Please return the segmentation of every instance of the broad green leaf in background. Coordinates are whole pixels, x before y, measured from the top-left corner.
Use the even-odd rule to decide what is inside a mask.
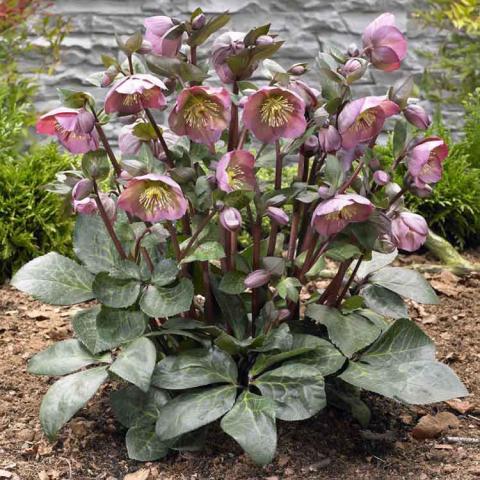
[[[394,319],[403,318],[408,318],[408,310],[406,304],[400,296],[392,291],[378,285],[370,284],[360,290],[360,294],[363,299],[366,306],[377,313]]]
[[[147,316],[142,312],[134,310],[126,310],[112,309],[108,307],[102,307],[96,318],[96,325],[99,342],[104,350],[106,345],[108,349],[112,349],[124,343],[127,343],[139,337],[144,333],[147,323]],[[93,353],[97,353],[96,349]]]
[[[24,292],[43,302],[54,305],[70,305],[83,302],[92,299],[94,296],[92,289],[93,276],[83,267],[74,261],[55,252],[52,252],[36,258],[25,265],[15,274],[11,281],[11,285]]]
[[[289,351],[292,347],[293,338],[288,325],[284,323],[278,327],[271,330],[265,337],[264,341],[260,345],[255,347],[254,350],[258,352],[283,351]]]
[[[399,319],[356,361],[350,361],[348,368],[339,376],[342,380],[358,387],[410,404],[425,404],[443,401],[454,398],[468,395],[467,390],[452,370],[447,366],[435,360],[435,346],[429,337],[409,319]]]
[[[178,267],[175,261],[171,259],[162,259],[156,264],[154,268],[154,272],[152,273],[151,282],[158,287],[162,287],[174,282],[178,274]]]
[[[325,255],[333,260],[340,262],[347,260],[353,257],[357,257],[361,255],[361,251],[357,246],[347,243],[338,242],[333,244],[331,248],[328,249],[325,253]]]
[[[262,394],[275,400],[277,408],[276,413],[277,418],[288,421],[303,420],[309,418],[320,411],[326,404],[326,400],[323,376],[319,370],[313,366],[302,364],[295,359],[273,370],[267,372],[258,377],[253,383],[262,393]]]
[[[72,326],[75,334],[91,353],[97,353],[110,349],[110,344],[101,339],[99,336],[97,328],[97,315],[100,313],[101,307],[96,305],[95,307],[83,310],[76,313],[72,319]]]
[[[28,363],[27,371],[32,374],[58,376],[67,374],[86,366],[97,363],[109,363],[111,360],[111,354],[106,354],[99,356],[93,355],[85,348],[81,342],[75,339],[68,339],[57,343],[32,357]]]
[[[109,370],[125,380],[132,383],[145,392],[149,390],[152,374],[155,366],[156,358],[156,351],[155,346],[152,341],[144,337],[140,337],[125,347],[112,365]]]
[[[371,260],[366,261],[364,260],[361,264],[357,272],[357,277],[361,279],[365,278],[366,276],[391,264],[395,259],[398,255],[398,251],[396,249],[390,253],[381,253],[373,251]]]
[[[330,340],[337,346],[344,355],[350,357],[355,353],[373,343],[381,333],[381,327],[369,319],[357,313],[351,313],[347,315],[343,315],[339,310],[321,305],[315,304],[311,304],[307,306],[306,315],[316,321],[326,326]]]
[[[229,271],[223,275],[218,288],[223,292],[227,294],[236,295],[243,293],[245,290],[244,281],[246,277],[245,273],[237,271]]]
[[[142,425],[155,424],[160,410],[170,399],[170,395],[166,391],[155,388],[150,388],[148,392],[144,392],[134,385],[129,385],[125,387],[111,392],[110,397],[112,409],[118,421],[127,428],[137,425]]]
[[[100,302],[108,307],[118,308],[122,308],[130,306],[136,301],[139,295],[141,287],[141,283],[135,279],[124,279],[112,277],[107,272],[101,272],[97,274],[93,283],[93,291],[96,297]]]
[[[438,298],[432,288],[420,273],[409,269],[398,267],[385,267],[376,272],[369,278],[369,282],[386,288],[400,295],[411,299],[419,303],[430,304],[438,304]]]
[[[140,425],[129,428],[126,435],[126,444],[128,456],[131,459],[139,461],[152,461],[160,459],[167,455],[169,448],[168,443],[161,441],[155,433],[155,424],[149,425]]]
[[[184,312],[189,310],[193,298],[194,290],[191,280],[182,278],[177,285],[170,287],[157,287],[153,285],[149,285],[144,291],[140,299],[140,308],[148,315],[152,317],[170,317]]]
[[[88,370],[75,373],[62,378],[52,385],[43,398],[40,410],[40,421],[43,429],[48,438],[52,440],[55,439],[57,434],[60,429],[76,412],[86,404],[95,393],[101,385],[108,377],[106,367],[97,367]]]
[[[197,387],[217,383],[229,383],[236,384],[238,372],[236,364],[229,354],[218,348],[214,347],[210,349],[195,349],[186,351],[179,354],[166,357],[156,365],[152,378],[152,384],[160,388],[177,390]]]
[[[218,242],[214,241],[210,241],[201,244],[191,253],[184,258],[181,263],[188,263],[196,261],[209,261],[218,260],[225,257],[225,252],[223,246]]]
[[[218,387],[210,387],[199,389],[179,395],[166,404],[161,410],[156,425],[156,433],[161,440],[167,440],[197,429],[214,421],[221,417],[231,409],[235,401],[236,393],[236,387],[225,385]]]
[[[271,462],[275,454],[277,442],[277,436],[275,418],[275,402],[271,399],[267,397],[263,397],[247,391],[242,393],[233,407],[221,420],[221,428],[229,435],[237,441],[242,448],[252,459],[257,465],[264,465]]]

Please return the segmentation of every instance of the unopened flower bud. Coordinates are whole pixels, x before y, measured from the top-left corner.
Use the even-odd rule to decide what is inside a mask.
[[[409,122],[418,128],[422,130],[426,130],[430,126],[431,122],[431,118],[424,109],[424,108],[419,105],[406,105],[408,106],[404,109],[403,113],[408,122]]]
[[[285,309],[280,309],[278,312],[277,321],[280,322],[284,321],[285,320],[290,316],[290,312],[289,309],[287,309],[283,308]]]
[[[287,225],[289,220],[289,218],[287,214],[281,208],[272,206],[268,206],[266,210],[266,215],[273,221],[279,224],[280,225]]]
[[[137,51],[138,54],[148,54],[152,52],[152,43],[149,41],[144,39],[141,46]]]
[[[319,141],[317,136],[316,135],[312,135],[306,139],[303,145],[303,150],[305,154],[312,155],[318,152],[319,146]]]
[[[80,214],[85,215],[91,215],[97,212],[97,205],[94,199],[90,197],[87,197],[81,200],[73,200],[73,211]]]
[[[341,74],[346,78],[348,85],[358,80],[362,77],[366,70],[368,66],[368,61],[364,59],[360,58],[350,58],[341,69]]]
[[[291,67],[290,68],[288,71],[289,74],[297,76],[303,75],[306,71],[306,66],[303,64],[296,64]]]
[[[251,289],[258,288],[268,283],[271,277],[271,273],[264,269],[260,269],[254,271],[247,275],[244,281],[245,287]]]
[[[242,218],[240,212],[236,208],[232,207],[225,207],[220,213],[219,217],[220,223],[225,230],[232,232],[236,232],[241,228],[242,224]]]
[[[348,47],[347,50],[347,54],[351,57],[356,57],[360,55],[360,52],[358,47],[355,43],[351,43]]]
[[[94,115],[90,112],[83,108],[78,111],[77,122],[79,129],[78,133],[90,133],[94,129],[95,123],[95,119]]]
[[[72,190],[72,200],[82,200],[88,196],[93,190],[93,182],[88,179],[82,179],[76,183]]]
[[[205,25],[206,19],[206,17],[204,13],[200,13],[200,14],[196,16],[192,22],[192,28],[193,30],[197,30],[201,29]]]
[[[273,39],[271,36],[267,35],[260,35],[256,40],[256,45],[268,45],[272,44],[274,40]]]
[[[391,222],[392,239],[398,248],[410,252],[417,250],[424,244],[427,238],[429,229],[427,224],[424,218],[417,214],[405,211],[398,214]]]
[[[330,115],[324,107],[320,107],[315,110],[314,115],[314,120],[316,124],[317,125],[323,127],[328,120],[328,119]]]
[[[400,192],[402,188],[398,184],[393,182],[389,182],[389,183],[385,185],[385,187],[384,191],[387,197],[390,201],[394,199]],[[397,206],[403,203],[403,199],[399,198],[395,203]]]
[[[116,204],[114,200],[108,195],[104,193],[100,193],[100,200],[109,219],[113,221],[116,217]]]
[[[319,139],[319,143],[322,150],[327,153],[332,153],[337,151],[341,148],[342,144],[342,139],[339,133],[335,127],[330,125],[326,128],[321,128],[318,135]]]
[[[118,73],[118,69],[115,65],[111,65],[104,73],[101,81],[101,85],[102,87],[106,87],[112,84],[116,77]]]
[[[386,172],[382,170],[378,170],[374,172],[373,177],[374,182],[378,185],[383,186],[390,182],[390,175]]]
[[[122,160],[121,165],[122,169],[131,176],[134,177],[140,176],[148,173],[148,169],[144,163],[137,160]]]
[[[324,185],[318,188],[318,193],[321,199],[326,199],[332,196],[331,192],[330,194],[330,189],[328,186]]]

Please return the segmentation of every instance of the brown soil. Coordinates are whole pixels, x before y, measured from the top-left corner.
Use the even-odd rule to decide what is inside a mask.
[[[124,444],[124,432],[111,415],[105,390],[98,395],[63,430],[58,441],[52,446],[40,431],[38,416],[40,401],[53,379],[30,376],[25,370],[27,359],[53,342],[72,336],[69,318],[76,308],[46,307],[9,287],[0,287],[0,479],[22,480],[93,479],[122,479],[129,473],[137,472],[127,480],[179,479],[272,480],[317,479],[388,479],[451,479],[466,480],[480,477],[480,443],[448,443],[444,435],[480,439],[480,381],[478,376],[480,353],[480,277],[457,278],[446,272],[429,276],[441,297],[441,304],[436,306],[412,306],[412,315],[438,345],[438,358],[453,367],[472,394],[466,401],[470,411],[463,414],[445,403],[424,407],[407,407],[372,394],[364,397],[372,411],[372,422],[367,432],[344,413],[329,408],[307,421],[291,423],[278,422],[279,443],[277,456],[272,464],[260,469],[253,465],[236,444],[218,429],[211,429],[205,452],[173,454],[163,461],[144,464],[128,460]],[[412,438],[411,431],[422,416],[449,410],[457,416],[458,424],[436,439],[419,441]],[[419,262],[419,257],[407,261]]]

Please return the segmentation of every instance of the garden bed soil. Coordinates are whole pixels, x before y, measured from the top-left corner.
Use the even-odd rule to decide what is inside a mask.
[[[345,413],[329,408],[310,420],[289,423],[278,422],[278,452],[272,464],[262,468],[256,467],[233,440],[217,428],[210,431],[205,450],[197,453],[176,453],[159,462],[143,463],[128,460],[124,443],[124,430],[114,419],[108,405],[108,387],[104,388],[62,431],[58,441],[51,445],[40,430],[38,411],[42,397],[53,380],[45,377],[35,377],[26,373],[26,362],[33,355],[56,341],[72,336],[69,318],[80,306],[71,308],[45,306],[8,286],[0,287],[0,480],[119,479],[136,480],[217,479],[222,480],[369,479],[388,480],[469,479],[480,478],[480,443],[448,443],[446,436],[480,439],[480,276],[473,275],[460,279],[447,272],[428,275],[441,300],[437,306],[411,305],[412,317],[438,344],[438,358],[451,366],[465,383],[472,395],[454,408],[445,402],[426,407],[405,406],[372,394],[365,394],[364,399],[372,410],[372,422],[366,431]],[[451,427],[437,438],[419,441],[412,438],[412,430],[423,415],[449,412],[455,415]],[[416,263],[424,261],[421,257],[409,257],[404,263]]]

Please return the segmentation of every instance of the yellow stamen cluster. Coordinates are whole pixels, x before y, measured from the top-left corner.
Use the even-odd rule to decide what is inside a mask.
[[[355,216],[357,212],[357,208],[354,204],[349,206],[345,207],[339,211],[332,212],[325,215],[325,219],[328,221],[347,220],[349,220]]]
[[[184,118],[187,125],[193,128],[200,128],[208,125],[212,118],[219,117],[220,111],[220,106],[215,102],[204,96],[192,95],[184,106]]]
[[[87,137],[87,134],[83,133],[79,133],[65,129],[62,125],[57,122],[55,125],[55,129],[58,133],[58,134],[67,136],[71,139],[75,139],[78,140],[83,139]]]
[[[267,97],[261,106],[260,111],[261,121],[272,127],[279,127],[283,126],[288,122],[290,115],[294,110],[294,106],[289,101],[286,97],[278,94],[274,94]]]
[[[226,172],[228,177],[228,184],[234,189],[241,189],[244,185],[245,182],[242,181],[243,172],[241,168],[237,165],[238,166],[228,167]]]
[[[363,112],[356,118],[355,123],[351,127],[357,131],[368,130],[375,123],[376,119],[376,115],[374,109],[368,109]]]
[[[125,95],[123,97],[122,102],[124,106],[130,106],[135,105],[142,104],[143,101],[148,101],[149,98],[153,95],[153,91],[150,89],[148,90],[144,90],[144,91],[140,93],[136,93]]]
[[[151,182],[145,189],[141,194],[139,198],[139,202],[142,206],[147,212],[152,213],[159,208],[166,209],[168,208],[170,203],[175,200],[172,197],[172,196],[167,187],[162,184]]]

